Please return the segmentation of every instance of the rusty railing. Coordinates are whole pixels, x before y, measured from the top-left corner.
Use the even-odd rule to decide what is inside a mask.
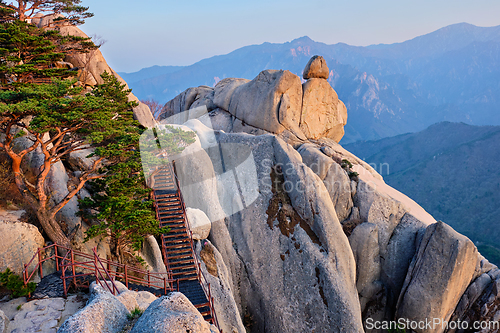
[[[174,290],[175,280],[169,279],[165,273],[154,273],[131,266],[100,258],[97,254],[95,247],[92,255],[78,251],[57,244],[53,244],[43,248],[39,248],[29,263],[24,265],[24,269],[22,273],[24,283],[27,284],[38,270],[41,278],[43,278],[43,263],[53,259],[56,263],[56,271],[61,271],[61,276],[63,282],[65,297],[70,287],[67,280],[71,280],[74,286],[77,287],[77,279],[89,276],[94,276],[97,283],[114,294],[119,291],[114,282],[115,281],[122,281],[128,289],[131,284],[137,284],[163,291],[163,294]],[[54,249],[54,254],[46,258],[42,259],[42,253],[52,248]],[[28,268],[38,257],[38,262],[30,273]],[[66,253],[64,257],[58,254],[58,249],[66,250]],[[104,281],[111,281],[109,285]],[[69,269],[71,274],[66,274]],[[77,273],[78,268],[81,272]]]

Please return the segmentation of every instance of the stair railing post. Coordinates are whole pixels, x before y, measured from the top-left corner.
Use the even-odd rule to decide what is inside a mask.
[[[72,249],[70,250],[71,252],[71,261],[72,271],[73,279],[73,283],[75,287],[75,290],[77,286],[76,285],[76,276],[75,278],[76,273],[75,268],[74,253]]]
[[[125,280],[125,284],[128,290],[128,277],[127,270],[127,266],[128,265],[124,264],[124,270]]]
[[[99,280],[98,274],[98,270],[96,256],[95,251],[94,253],[94,264],[95,270],[96,284],[101,284]]]
[[[39,265],[40,277],[42,280],[43,276],[43,271],[41,259],[41,250],[42,249],[38,248],[38,259]]]
[[[166,278],[165,277],[163,278],[164,284],[164,295],[168,294],[167,293],[167,287]]]
[[[66,269],[64,265],[64,257],[61,262],[62,268],[62,274],[61,278],[63,279],[63,282],[64,296],[66,299],[67,295],[67,289],[65,273]]]
[[[54,243],[55,258],[56,264],[56,271],[59,271],[59,267],[58,252],[57,243]]]

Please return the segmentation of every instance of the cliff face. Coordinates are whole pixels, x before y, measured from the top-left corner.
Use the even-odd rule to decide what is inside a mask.
[[[384,183],[383,178],[369,166],[337,143],[342,136],[346,117],[334,91],[325,90],[321,83],[310,83],[324,78],[307,76],[308,80],[302,87],[296,85],[300,78],[286,72],[264,71],[253,80],[224,79],[213,88],[205,86],[190,88],[166,104],[161,117],[163,124],[183,124],[197,133],[199,146],[174,157],[187,206],[203,210],[212,222],[209,239],[215,247],[215,261],[228,272],[227,276],[213,275],[213,283],[225,286],[225,293],[218,290],[216,300],[232,298],[237,307],[233,312],[254,332],[383,332],[370,325],[375,321],[403,318],[415,321],[433,320],[470,320],[489,319],[498,317],[500,271],[480,255],[472,242],[444,223],[436,220],[412,200]],[[417,332],[455,332],[442,325],[413,329]],[[226,329],[241,331],[241,327],[227,324]]]

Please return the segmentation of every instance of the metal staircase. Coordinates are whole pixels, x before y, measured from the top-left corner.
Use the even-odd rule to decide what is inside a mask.
[[[173,165],[169,163],[158,168],[153,175],[153,180],[151,185],[155,202],[156,212],[157,218],[160,223],[160,227],[167,227],[171,230],[168,233],[161,235],[161,241],[163,257],[170,279],[177,281],[178,290],[186,296],[200,312],[206,320],[218,326],[213,304],[213,298],[210,294],[210,286],[206,281],[201,271],[199,263],[194,252],[194,245],[186,214],[185,206],[182,195],[179,188],[179,183],[175,175]]]

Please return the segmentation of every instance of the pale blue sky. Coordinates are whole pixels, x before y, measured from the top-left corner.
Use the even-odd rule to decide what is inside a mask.
[[[237,0],[185,1],[82,0],[83,5],[89,6],[95,17],[88,19],[86,24],[81,27],[88,35],[100,35],[107,41],[101,50],[111,67],[118,71],[131,72],[154,65],[188,65],[205,58],[226,53],[243,46],[268,42],[282,43],[306,35],[314,40],[330,44],[341,42],[361,46],[373,44],[401,42],[455,23],[465,22],[480,26],[500,26],[500,0],[312,0],[308,1],[288,0],[261,0],[243,1]]]

